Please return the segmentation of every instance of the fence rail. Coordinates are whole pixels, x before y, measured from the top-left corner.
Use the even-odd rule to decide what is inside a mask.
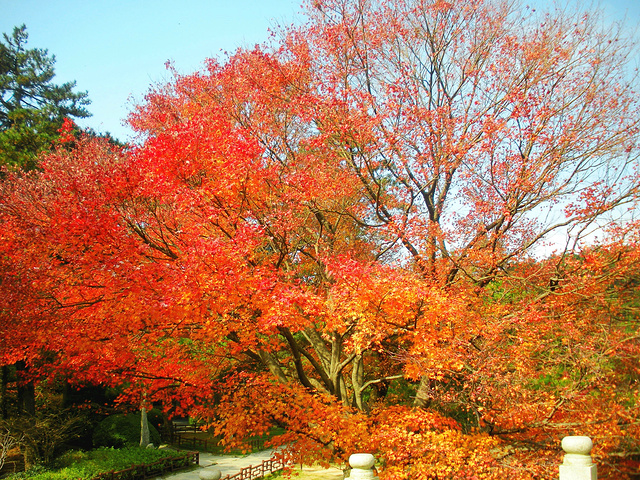
[[[187,446],[194,448],[199,448],[206,451],[218,447],[221,437],[208,436],[203,438],[196,437],[196,435],[203,432],[197,424],[173,424],[171,432],[170,443],[178,447]],[[260,450],[264,448],[265,439],[260,437],[248,439],[248,445],[254,450]]]
[[[25,471],[25,465],[24,458],[21,454],[17,456],[14,456],[6,460],[0,469],[0,477],[4,476],[5,474],[16,473]]]
[[[219,438],[208,438],[186,437],[177,435],[172,442],[172,445],[179,447],[188,446],[186,447],[199,448],[206,451],[219,446]],[[264,446],[264,440],[259,438],[251,439],[247,442],[252,450],[261,450]]]
[[[187,433],[197,433],[201,431],[199,426],[196,424],[183,424],[179,423],[179,424],[174,423],[172,426],[172,435],[182,434]]]
[[[187,452],[183,455],[175,457],[168,457],[148,464],[136,465],[123,470],[105,472],[96,476],[91,480],[145,480],[151,478],[155,478],[167,472],[171,472],[199,464],[199,452]]]
[[[249,466],[241,469],[238,473],[231,475],[227,475],[220,480],[253,480],[262,478],[266,475],[276,472],[285,468],[286,462],[281,458],[275,457],[264,461],[260,465],[254,466]]]

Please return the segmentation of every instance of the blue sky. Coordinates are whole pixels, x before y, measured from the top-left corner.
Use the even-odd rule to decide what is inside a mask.
[[[269,28],[279,23],[290,24],[300,11],[300,0],[0,0],[0,32],[10,33],[14,27],[25,23],[29,36],[28,48],[45,48],[56,57],[56,83],[76,80],[78,91],[87,91],[92,102],[89,109],[93,116],[80,124],[92,127],[101,132],[108,131],[121,140],[126,140],[131,133],[122,123],[134,103],[141,100],[152,84],[162,83],[169,78],[165,66],[165,61],[172,60],[180,73],[189,73],[200,69],[205,59],[221,55],[222,51],[232,51],[241,46],[250,46],[267,40]]]
[[[0,32],[10,33],[14,26],[26,24],[29,35],[29,47],[47,48],[56,58],[56,83],[77,80],[77,91],[88,91],[92,103],[89,108],[93,116],[80,124],[102,132],[108,131],[121,140],[128,140],[131,131],[122,124],[133,105],[141,100],[152,84],[162,83],[169,78],[164,63],[171,59],[180,73],[189,73],[200,69],[205,58],[221,56],[223,51],[232,51],[241,46],[250,46],[268,39],[268,28],[281,24],[290,24],[299,18],[301,0],[0,0]],[[611,0],[600,3],[610,19],[624,19],[631,26],[640,25],[640,0]],[[551,0],[534,0],[527,3],[549,4]]]

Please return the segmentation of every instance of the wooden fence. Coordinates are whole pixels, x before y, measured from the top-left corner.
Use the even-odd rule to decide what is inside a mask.
[[[186,447],[199,448],[205,451],[210,451],[219,446],[220,437],[208,436],[199,439],[196,435],[204,433],[197,424],[173,424],[170,437],[170,443],[177,447]],[[249,439],[248,443],[252,450],[260,450],[264,448],[265,439],[260,437]]]
[[[285,468],[286,462],[281,458],[275,457],[264,461],[260,465],[254,466],[250,466],[243,468],[237,473],[232,475],[227,475],[220,480],[252,480],[261,478],[269,474],[274,473]]]
[[[4,476],[7,474],[16,473],[25,471],[25,466],[24,457],[21,455],[14,455],[5,460],[4,464],[0,470],[0,477]]]
[[[187,452],[183,455],[175,457],[168,457],[148,464],[136,465],[123,470],[105,472],[96,476],[91,480],[145,480],[149,478],[156,478],[164,473],[171,472],[199,464],[199,452]]]
[[[196,424],[192,424],[172,423],[171,434],[172,438],[177,435],[188,433],[192,433],[195,434],[201,431],[200,427]]]

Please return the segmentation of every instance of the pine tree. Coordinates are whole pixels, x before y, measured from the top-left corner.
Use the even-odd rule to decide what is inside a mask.
[[[49,54],[46,49],[26,49],[28,37],[26,26],[14,27],[12,35],[3,34],[4,41],[0,41],[0,164],[27,169],[34,168],[38,153],[51,147],[52,141],[56,139],[64,118],[85,118],[91,116],[85,107],[90,103],[87,92],[74,92],[75,81],[64,83],[60,85],[53,83],[55,56]]]

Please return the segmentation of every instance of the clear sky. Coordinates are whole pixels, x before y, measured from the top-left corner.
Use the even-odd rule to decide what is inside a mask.
[[[201,68],[204,59],[219,56],[224,51],[232,51],[241,46],[250,46],[268,39],[268,29],[278,24],[289,24],[299,19],[301,0],[0,0],[0,32],[10,33],[14,26],[25,24],[29,35],[28,48],[45,48],[56,57],[56,83],[76,80],[78,91],[88,91],[92,104],[88,107],[93,116],[80,124],[102,132],[108,131],[121,140],[128,140],[131,132],[123,123],[134,104],[140,102],[152,84],[162,83],[169,78],[164,65],[170,59],[180,73],[190,73]],[[600,2],[608,17],[615,20],[623,19],[633,27],[640,25],[640,0],[609,0]],[[548,4],[552,0],[530,0],[531,4]]]
[[[29,35],[28,48],[45,48],[56,57],[56,84],[74,80],[78,83],[75,91],[88,91],[91,102],[89,109],[93,116],[79,124],[91,127],[100,132],[108,131],[121,140],[127,140],[131,131],[122,124],[133,104],[139,102],[152,84],[162,83],[169,78],[164,64],[171,59],[180,73],[191,73],[201,68],[205,59],[221,55],[222,51],[232,51],[241,46],[251,46],[268,39],[268,29],[278,23],[291,24],[300,13],[300,0],[0,0],[0,32],[10,33],[14,26],[25,24]]]

